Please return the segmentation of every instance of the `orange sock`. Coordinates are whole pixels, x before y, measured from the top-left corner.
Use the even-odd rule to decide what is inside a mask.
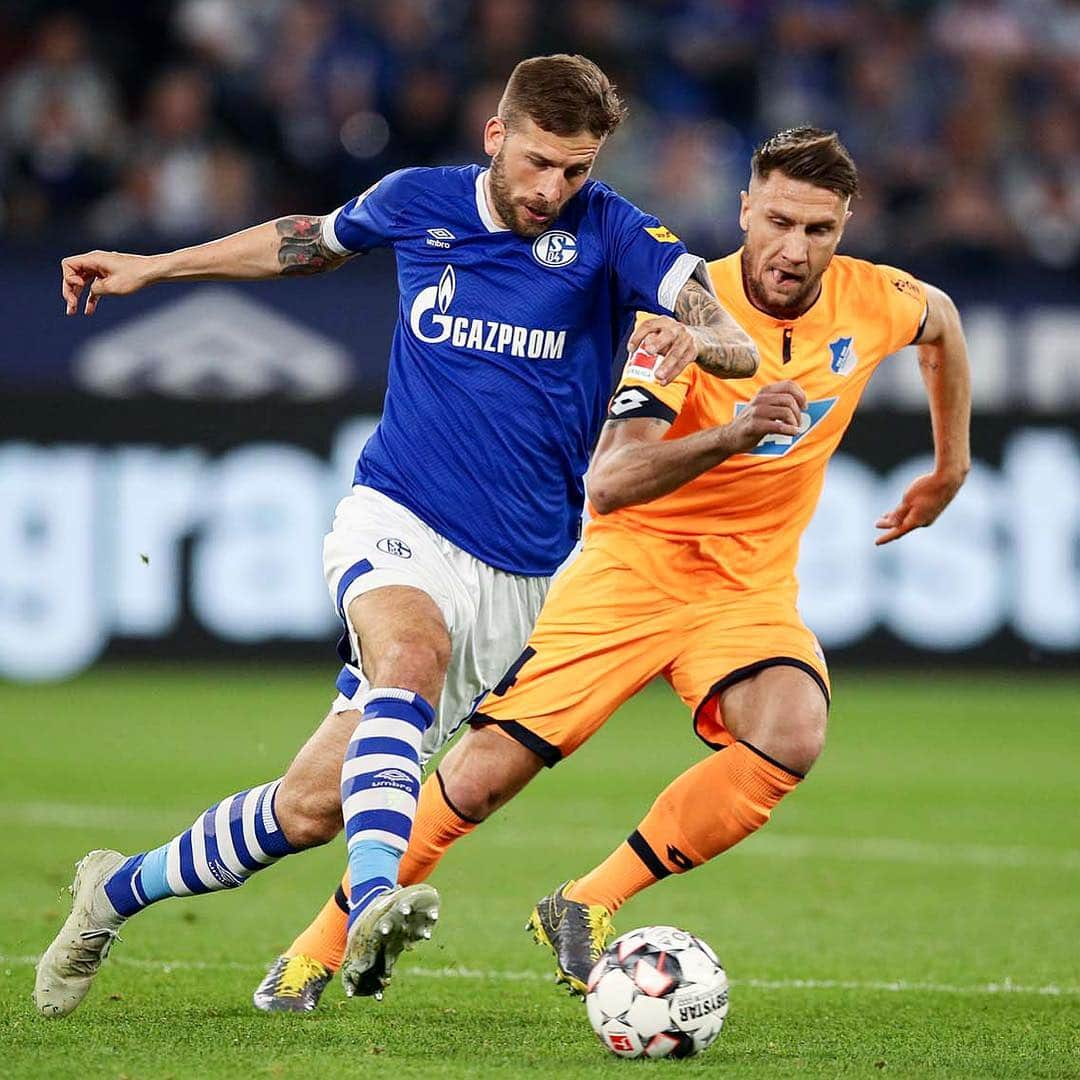
[[[423,881],[429,876],[448,849],[455,841],[473,831],[479,822],[466,818],[459,814],[446,797],[441,776],[437,771],[423,783],[408,848],[399,867],[399,882],[404,885],[413,884]]]
[[[305,955],[315,958],[332,971],[336,971],[341,965],[345,950],[347,927],[349,877],[348,870],[334,894],[329,898],[312,923],[301,932],[285,952],[287,956]]]
[[[455,811],[446,798],[437,770],[422,786],[408,849],[400,864],[398,879],[401,885],[415,884],[427,878],[453,842],[472,831],[478,823],[464,818]],[[294,941],[286,951],[287,956],[304,955],[314,957],[334,972],[340,967],[345,951],[350,880],[347,869],[338,888],[323,907],[315,919]]]
[[[773,761],[742,740],[709,757],[680,775],[661,793],[638,828],[610,857],[575,883],[567,892],[568,899],[602,906],[613,913],[633,895],[671,873],[680,873],[702,864],[731,847],[764,825],[780,799],[795,788],[802,777]]]

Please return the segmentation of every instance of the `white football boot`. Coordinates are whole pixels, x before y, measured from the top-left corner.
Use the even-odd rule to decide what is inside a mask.
[[[77,863],[75,878],[69,890],[73,897],[71,913],[37,965],[34,999],[38,1011],[45,1017],[58,1018],[70,1014],[86,995],[102,961],[106,958],[124,917],[117,913],[105,893],[104,884],[126,860],[126,856],[113,850],[93,850]]]
[[[402,951],[411,948],[415,942],[429,939],[439,915],[439,895],[432,886],[422,883],[404,887],[397,887],[376,898],[357,918],[349,931],[341,973],[342,982],[347,996],[374,996],[379,1000],[391,976],[393,967]]]

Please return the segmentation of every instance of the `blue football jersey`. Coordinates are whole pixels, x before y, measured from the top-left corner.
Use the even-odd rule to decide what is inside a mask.
[[[694,274],[711,290],[703,263],[659,223],[600,182],[587,181],[548,230],[535,239],[522,237],[495,224],[484,195],[484,168],[471,167],[410,168],[391,174],[323,220],[323,241],[341,255],[390,246],[395,250],[400,298],[382,420],[360,455],[354,480],[387,494],[463,549],[496,568],[524,575],[549,575],[556,570],[575,544],[584,495],[583,478],[610,393],[613,353],[638,309],[669,315],[683,284]]]

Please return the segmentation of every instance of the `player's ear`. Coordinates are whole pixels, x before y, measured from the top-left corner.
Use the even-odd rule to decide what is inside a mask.
[[[748,230],[750,211],[750,200],[748,191],[742,190],[740,193],[740,204],[739,223],[740,229],[744,232]]]
[[[487,156],[494,157],[501,149],[506,136],[506,127],[505,122],[500,116],[493,116],[486,122],[484,130],[484,151]]]

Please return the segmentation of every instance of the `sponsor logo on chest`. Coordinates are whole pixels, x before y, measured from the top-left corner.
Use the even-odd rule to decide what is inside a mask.
[[[778,434],[765,435],[757,445],[744,453],[761,457],[777,457],[786,455],[798,443],[818,424],[822,421],[839,399],[834,397],[822,400],[808,402],[806,409],[801,412],[799,433],[793,436]],[[735,416],[738,417],[747,407],[747,403],[738,402],[735,406]]]
[[[566,331],[528,327],[492,320],[450,313],[457,288],[457,276],[453,266],[447,264],[437,284],[420,290],[410,308],[409,327],[417,339],[428,344],[446,343],[456,348],[534,359],[562,359],[566,345]]]

